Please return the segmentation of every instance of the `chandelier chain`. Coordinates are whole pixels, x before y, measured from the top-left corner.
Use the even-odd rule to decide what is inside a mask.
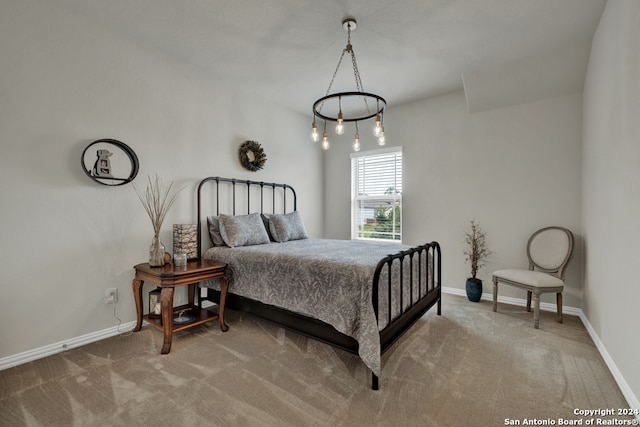
[[[363,86],[360,74],[357,65],[355,55],[355,53],[352,48],[350,51],[351,55],[354,74],[357,92],[364,92]],[[364,97],[364,101],[366,109],[369,114],[371,113],[366,97]],[[349,46],[351,46],[350,43]]]
[[[342,51],[342,52],[327,89],[325,96],[329,95],[345,54],[346,52],[350,52],[351,59],[354,75],[355,80],[356,88],[359,93],[364,91],[362,82],[355,56],[355,53],[352,47],[351,40],[351,26],[349,25],[347,30],[348,34],[348,38],[346,47]],[[370,113],[370,111],[366,97],[364,101],[367,112]],[[321,112],[323,107],[324,103],[319,106],[318,111]]]
[[[337,65],[334,72],[329,84],[329,85],[325,94],[325,96],[329,95],[330,92],[335,79],[338,72],[345,53],[348,49],[346,47],[342,52]],[[318,107],[318,112],[321,112],[324,104],[324,102]]]
[[[363,91],[363,87],[359,71],[356,62],[355,53],[352,48],[350,36],[351,36],[351,26],[352,25],[348,24],[348,41],[345,50],[349,52],[351,56],[352,63],[354,74],[355,81],[357,90],[361,92]],[[344,55],[344,50],[343,53]]]
[[[327,90],[325,94],[325,96],[329,94],[335,79],[338,72],[345,53],[347,49],[344,49],[341,55],[335,70],[331,79]]]
[[[353,49],[351,49],[351,25],[349,25],[347,31],[347,47],[345,47],[340,55],[340,59],[338,61],[338,65],[336,65],[336,68],[331,77],[331,81],[329,82],[329,86],[326,93],[323,95],[327,96],[331,90],[332,85],[333,87],[333,82],[338,74],[338,70],[340,69],[340,64],[342,64],[342,60],[344,57],[344,53],[348,51],[351,52],[351,56],[353,57]],[[324,101],[318,110],[320,112],[322,112],[322,108],[324,105]],[[356,85],[358,83],[356,80]]]

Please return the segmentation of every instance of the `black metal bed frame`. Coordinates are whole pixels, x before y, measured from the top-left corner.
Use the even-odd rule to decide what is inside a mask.
[[[378,262],[372,281],[372,303],[376,317],[379,324],[379,282],[383,269],[387,269],[388,283],[386,287],[388,291],[387,299],[388,303],[386,326],[380,333],[381,355],[385,353],[404,333],[433,306],[437,304],[437,314],[441,316],[441,252],[440,245],[434,241],[386,256]],[[254,315],[270,321],[288,329],[352,353],[358,354],[358,344],[355,339],[339,332],[330,325],[316,319],[234,294],[231,288],[225,303],[227,307]],[[207,218],[202,212],[202,193],[204,185],[209,182],[215,183],[215,193],[216,215],[220,215],[220,184],[225,183],[231,186],[232,198],[232,214],[236,215],[236,191],[238,186],[246,186],[247,200],[247,213],[251,213],[251,186],[258,186],[260,190],[260,213],[264,213],[264,187],[271,188],[272,195],[271,213],[276,213],[276,192],[281,190],[283,207],[283,213],[287,213],[287,191],[293,196],[292,210],[296,211],[297,199],[295,191],[290,185],[248,180],[214,177],[207,177],[200,182],[197,192],[197,204],[198,254],[203,255],[202,239],[202,227]],[[398,303],[392,297],[391,277],[397,268],[401,284],[405,270],[409,271],[408,286],[409,295],[405,295],[404,286],[399,293],[401,313],[398,317],[392,318],[392,306]],[[219,304],[220,292],[208,287],[206,299]],[[372,389],[379,390],[379,377],[372,373]],[[407,297],[410,305],[405,307]],[[402,268],[408,262],[408,268]]]

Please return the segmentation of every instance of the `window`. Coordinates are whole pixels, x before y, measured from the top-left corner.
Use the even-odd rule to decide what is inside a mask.
[[[380,240],[395,241],[400,242],[402,238],[402,223],[401,219],[402,203],[402,147],[394,147],[392,148],[355,153],[351,153],[352,197],[352,213],[351,226],[353,239]]]

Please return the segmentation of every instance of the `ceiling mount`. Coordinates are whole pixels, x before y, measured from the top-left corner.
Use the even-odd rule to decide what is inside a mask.
[[[355,19],[353,18],[347,18],[343,20],[342,25],[345,31],[349,31],[350,30],[352,31],[356,29],[357,23]]]
[[[358,122],[375,117],[374,135],[378,138],[378,145],[385,145],[385,140],[383,123],[383,114],[387,104],[384,98],[378,95],[364,91],[353,48],[351,42],[351,33],[356,27],[356,20],[352,18],[345,18],[342,23],[343,27],[348,32],[347,45],[343,50],[324,97],[317,99],[312,106],[313,116],[312,131],[311,136],[313,141],[319,141],[320,137],[318,132],[316,118],[324,120],[324,126],[322,146],[326,151],[330,146],[326,129],[326,121],[332,121],[337,122],[335,130],[336,134],[340,135],[344,134],[344,122],[355,122],[354,151],[359,151],[360,147],[358,128]],[[352,91],[338,92],[331,93],[331,89],[346,52],[350,55],[353,68],[356,90]],[[325,106],[331,111],[323,113],[322,111]]]

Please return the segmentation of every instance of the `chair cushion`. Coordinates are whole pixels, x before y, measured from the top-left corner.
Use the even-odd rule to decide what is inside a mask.
[[[547,228],[535,233],[530,240],[528,246],[529,255],[532,261],[540,268],[553,271],[557,271],[567,260],[567,256],[572,250],[572,245],[570,240],[570,236],[566,230],[559,228]]]
[[[498,280],[503,279],[507,281],[521,283],[530,286],[543,288],[546,287],[556,287],[564,285],[564,281],[552,275],[541,272],[528,270],[507,269],[492,272],[494,277],[498,278]]]

